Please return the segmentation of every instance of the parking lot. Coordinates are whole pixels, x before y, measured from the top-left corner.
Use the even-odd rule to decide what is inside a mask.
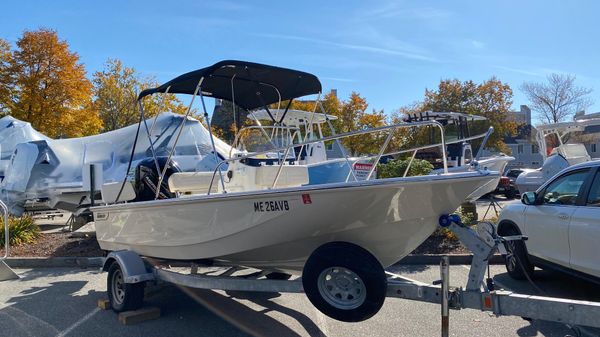
[[[23,277],[19,280],[1,282],[0,287],[0,335],[6,336],[247,336],[437,336],[440,332],[440,307],[437,305],[389,298],[376,316],[364,322],[350,324],[332,320],[318,312],[302,294],[256,293],[240,293],[183,289],[171,286],[150,289],[146,297],[146,305],[161,307],[162,318],[130,326],[120,324],[115,313],[98,309],[95,302],[106,297],[105,275],[94,269],[45,269],[23,270],[16,271]],[[574,331],[562,324],[536,321],[529,322],[518,317],[493,317],[486,313],[473,310],[451,311],[450,328],[453,336],[562,336],[575,335]],[[600,301],[600,296],[594,285],[553,272],[537,271],[534,281],[546,295]],[[439,266],[395,266],[389,270],[420,281],[429,282],[439,278]],[[539,294],[529,283],[510,280],[503,266],[495,265],[490,269],[498,286],[529,294]],[[451,266],[451,285],[465,285],[468,266]]]

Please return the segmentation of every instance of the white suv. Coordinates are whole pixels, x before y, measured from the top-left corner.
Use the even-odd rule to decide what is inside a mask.
[[[511,241],[507,245],[506,267],[510,276],[516,279],[523,279],[532,275],[535,266],[556,269],[597,282],[600,280],[600,259],[597,254],[600,246],[600,159],[569,167],[560,172],[544,184],[535,192],[524,193],[520,203],[509,204],[503,209],[498,222],[498,234],[504,236],[523,234],[529,238],[525,241]]]

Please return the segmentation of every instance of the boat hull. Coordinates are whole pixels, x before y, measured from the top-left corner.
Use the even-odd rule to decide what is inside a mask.
[[[440,215],[453,212],[469,194],[479,186],[497,178],[494,174],[474,172],[447,175],[384,179],[351,183],[301,187],[294,189],[193,197],[106,206],[93,208],[98,241],[102,249],[109,250],[129,249],[145,256],[179,260],[216,259],[235,264],[260,268],[268,268],[291,271],[300,271],[309,255],[318,247],[326,242],[343,241],[356,244],[368,250],[386,267],[394,263],[411,252],[435,230]]]
[[[482,169],[495,172],[503,173],[508,163],[514,159],[514,157],[502,155],[504,156],[496,156],[482,159],[478,161],[479,165],[479,169]],[[492,180],[478,188],[465,198],[468,201],[475,201],[487,194],[493,192],[496,188],[500,179],[499,175],[496,180]],[[452,167],[447,170],[450,172],[465,172],[472,169],[470,165],[462,165],[464,166]],[[434,172],[440,173],[444,170],[436,170]]]

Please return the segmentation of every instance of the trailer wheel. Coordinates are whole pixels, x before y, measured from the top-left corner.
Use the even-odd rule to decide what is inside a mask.
[[[354,244],[343,242],[332,242],[317,248],[308,259],[303,269],[302,280],[305,293],[313,305],[323,313],[332,318],[347,322],[358,322],[368,319],[378,312],[384,303],[387,285],[387,279],[383,268],[377,259],[366,250]]]
[[[125,283],[122,270],[118,263],[113,262],[108,271],[107,282],[107,290],[109,299],[112,309],[116,312],[120,312],[139,309],[142,306],[144,294],[144,283]]]

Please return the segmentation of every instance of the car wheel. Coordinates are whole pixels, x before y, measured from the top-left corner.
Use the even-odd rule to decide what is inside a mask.
[[[508,190],[505,194],[505,196],[507,199],[511,199],[515,198],[515,191],[513,190]]]
[[[506,241],[505,246],[507,253],[505,257],[505,263],[508,274],[513,278],[517,280],[523,280],[532,277],[534,270],[534,265],[529,260],[525,244],[521,239],[517,241]],[[514,228],[508,228],[506,235],[508,236],[521,234]]]
[[[311,302],[318,310],[330,317],[345,322],[358,322],[368,319],[378,312],[384,303],[387,287],[387,279],[383,268],[377,259],[366,250],[356,245],[344,242],[332,242],[319,247],[311,254],[304,267],[302,277],[304,291]]]
[[[125,283],[122,270],[118,263],[113,262],[108,271],[107,282],[107,290],[110,304],[114,312],[120,312],[139,309],[143,305],[144,289],[145,283]]]

